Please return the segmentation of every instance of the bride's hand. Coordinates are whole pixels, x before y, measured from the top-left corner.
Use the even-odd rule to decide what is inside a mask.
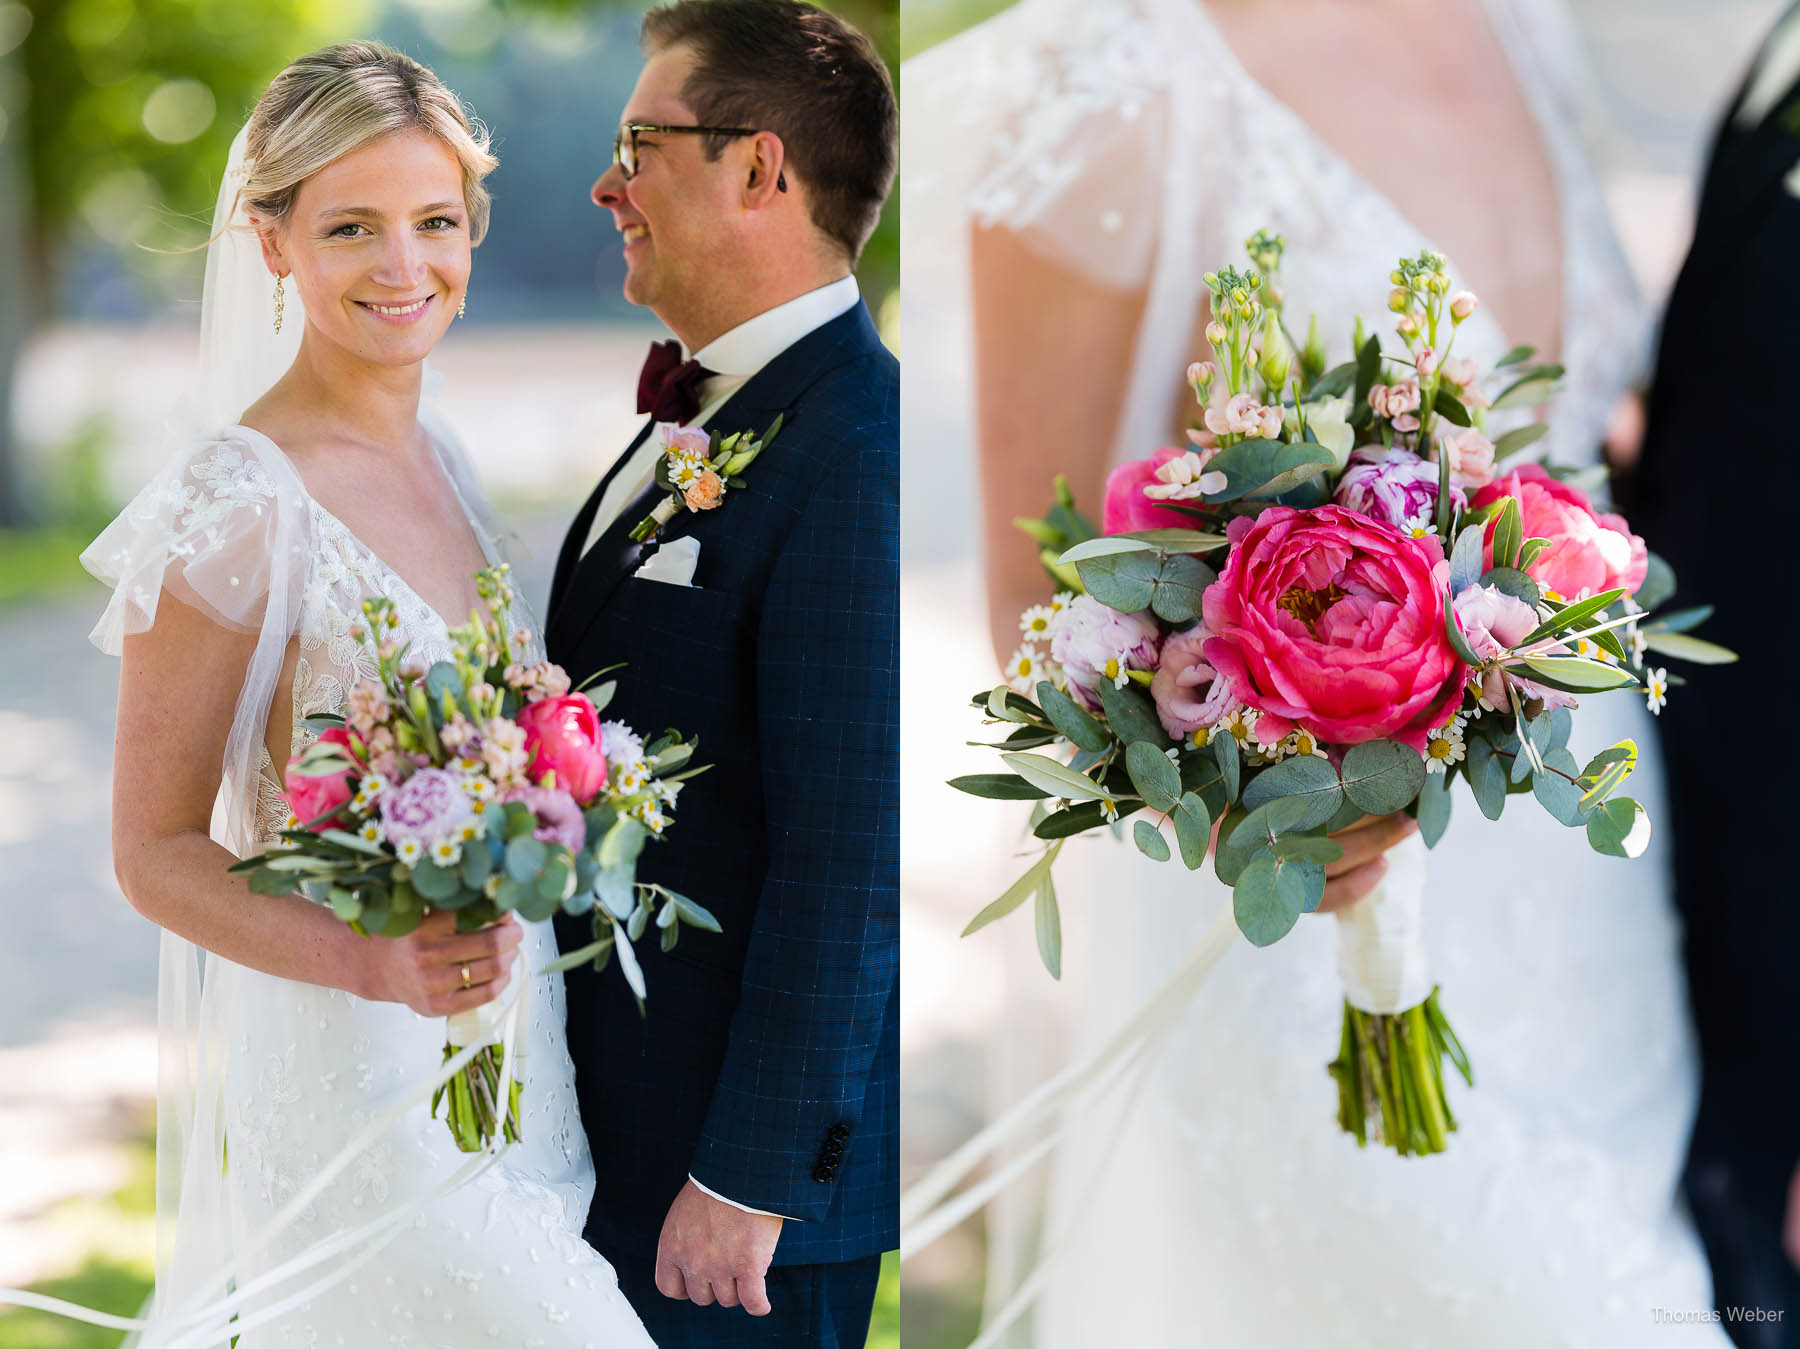
[[[499,996],[510,982],[523,929],[510,913],[499,923],[468,933],[457,933],[455,912],[441,911],[430,913],[413,933],[401,938],[371,938],[366,945],[368,999],[402,1003],[425,1017],[447,1016],[481,1006]]]
[[[1380,817],[1368,816],[1329,836],[1344,850],[1342,858],[1324,866],[1327,880],[1324,896],[1316,912],[1330,913],[1350,906],[1368,895],[1380,881],[1387,871],[1386,851],[1417,830],[1417,821],[1404,814]]]

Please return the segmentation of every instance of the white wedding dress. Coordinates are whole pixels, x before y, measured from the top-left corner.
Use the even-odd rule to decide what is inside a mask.
[[[1634,1349],[1647,1343],[1725,1346],[1719,1326],[1662,1324],[1655,1314],[1712,1308],[1707,1266],[1675,1195],[1698,1083],[1664,846],[1631,863],[1600,856],[1524,796],[1490,824],[1459,784],[1452,826],[1430,857],[1426,934],[1443,1007],[1472,1053],[1477,1089],[1450,1088],[1460,1126],[1446,1155],[1408,1160],[1340,1133],[1328,1063],[1337,1050],[1342,1000],[1332,921],[1312,917],[1268,950],[1237,941],[1202,985],[1135,1095],[1102,1102],[1058,1146],[1041,1233],[1051,1276],[1028,1329],[1006,1342],[1055,1349],[1090,1346],[1381,1349]],[[967,300],[957,255],[971,221],[1008,226],[1059,263],[1119,288],[1148,285],[1148,302],[1112,458],[1140,458],[1164,442],[1171,387],[1186,366],[1205,269],[1244,261],[1243,240],[1261,226],[1287,235],[1283,287],[1302,320],[1312,310],[1340,359],[1356,313],[1387,334],[1387,272],[1430,241],[1234,60],[1203,6],[1191,0],[1029,0],[908,64],[908,213],[938,208],[952,227],[935,240],[909,236],[908,286],[939,287],[945,341],[964,337]],[[1581,78],[1573,28],[1551,0],[1489,0],[1488,11],[1535,114],[1555,172],[1564,244],[1564,384],[1551,412],[1550,458],[1565,464],[1593,463],[1603,423],[1637,362],[1643,332],[1637,300],[1573,130]],[[1174,969],[1231,901],[1212,874],[1151,863],[1130,846],[1097,836],[1066,848],[1059,869],[1070,955],[1087,973],[1070,1059],[1093,1053]],[[1668,831],[1649,716],[1639,695],[1586,699],[1577,723],[1577,758],[1631,735],[1646,751],[1629,789]],[[1007,1302],[1017,1235],[1003,1212],[991,1226],[990,1311]],[[1455,353],[1489,364],[1510,346],[1485,308],[1459,332]]]
[[[162,1265],[159,1310],[172,1310],[196,1290],[216,1296],[212,1273],[236,1257],[233,1281],[240,1287],[324,1240],[421,1204],[397,1239],[369,1258],[352,1251],[332,1262],[350,1273],[237,1341],[242,1349],[306,1346],[556,1349],[638,1349],[652,1342],[621,1294],[612,1267],[580,1238],[594,1190],[593,1164],[577,1110],[560,977],[534,979],[519,1040],[523,1139],[466,1184],[430,1195],[469,1160],[456,1151],[445,1123],[417,1105],[309,1202],[275,1242],[246,1260],[242,1251],[361,1130],[438,1066],[445,1025],[403,1007],[265,974],[208,954],[194,1028],[203,1061],[182,1136],[161,1141],[182,1148],[180,1215]],[[452,655],[446,622],[362,541],[312,498],[279,448],[255,430],[234,425],[178,456],[95,543],[89,557],[119,588],[96,637],[109,645],[154,596],[148,576],[162,567],[166,588],[230,627],[287,629],[300,651],[287,720],[341,710],[349,687],[378,675],[370,652],[351,633],[366,595],[394,600],[411,658],[427,665]],[[289,818],[272,764],[258,737],[257,772],[242,792],[228,778],[214,835],[264,851]],[[491,565],[501,561],[468,466],[447,436],[436,431],[437,454]],[[529,925],[521,950],[531,970],[557,958],[548,924]],[[249,1317],[321,1274],[328,1264],[249,1302]],[[314,734],[296,725],[291,747],[300,749]]]

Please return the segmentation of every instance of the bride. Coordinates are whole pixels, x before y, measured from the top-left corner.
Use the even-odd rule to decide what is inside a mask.
[[[281,769],[310,736],[300,719],[341,709],[350,686],[376,671],[351,631],[366,595],[393,599],[414,661],[448,657],[449,632],[477,603],[473,574],[500,561],[480,491],[458,446],[419,406],[425,359],[464,305],[472,259],[488,221],[486,134],[428,69],[375,42],[331,46],[294,62],[268,86],[233,149],[209,251],[203,322],[204,394],[193,437],[83,556],[116,590],[93,640],[122,659],[115,770],[114,847],[117,877],[134,907],[163,928],[157,1323],[144,1345],[238,1345],[649,1346],[606,1261],[580,1240],[595,1176],[577,1114],[560,981],[529,978],[555,956],[550,930],[508,923],[460,936],[450,914],[434,915],[406,939],[360,938],[320,906],[254,895],[225,869],[238,856],[265,849],[287,822]],[[438,1057],[445,1014],[512,997],[532,1009],[518,1035],[527,1072],[522,1142],[493,1159],[466,1160],[420,1101],[320,1189],[321,1169],[373,1126]],[[175,1330],[182,1315],[236,1288],[240,1320]]]
[[[1532,343],[1569,371],[1547,415],[1552,461],[1590,464],[1644,339],[1639,307],[1572,129],[1583,85],[1573,27],[1555,0],[1110,0],[1029,0],[908,65],[908,288],[937,286],[944,318],[969,324],[992,624],[1001,656],[1019,644],[1013,616],[1045,596],[1033,548],[1009,522],[1042,512],[1050,474],[1063,471],[1091,510],[1109,466],[1175,440],[1192,407],[1181,372],[1205,351],[1202,272],[1244,259],[1244,240],[1262,226],[1287,236],[1283,287],[1341,353],[1357,314],[1383,318],[1389,270],[1425,245],[1443,251],[1483,305],[1459,335],[1458,352],[1489,366],[1514,343]],[[1478,1089],[1451,1102],[1462,1125],[1446,1155],[1407,1160],[1339,1133],[1329,1075],[1341,1004],[1331,923],[1312,917],[1266,951],[1236,944],[1200,988],[1136,1097],[1101,1102],[1057,1146],[1038,1258],[1049,1266],[1028,1339],[1040,1349],[1089,1346],[1638,1346],[1652,1338],[1720,1346],[1706,1269],[1675,1193],[1697,1083],[1664,850],[1628,864],[1592,854],[1583,836],[1520,804],[1491,825],[1459,788],[1454,822],[1432,855],[1427,938],[1446,1009],[1474,1056]],[[1071,941],[1090,970],[1069,1053],[1078,1060],[1108,1040],[1230,903],[1211,873],[1148,864],[1132,849],[1097,841],[1072,861],[1061,887],[1072,911],[1104,910],[1105,923]],[[1618,693],[1585,706],[1578,755],[1650,731],[1643,702]],[[990,1309],[1020,1286],[1005,1218],[991,1228]],[[1647,757],[1633,786],[1665,830],[1655,760]],[[918,212],[949,219],[935,247],[919,231]]]

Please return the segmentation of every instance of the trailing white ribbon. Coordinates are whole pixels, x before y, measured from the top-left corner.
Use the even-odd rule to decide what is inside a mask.
[[[238,1268],[282,1236],[337,1177],[412,1110],[428,1103],[439,1089],[460,1073],[489,1045],[498,1042],[503,1050],[498,1100],[507,1101],[521,1056],[517,1035],[527,1016],[532,981],[562,972],[568,965],[558,960],[533,976],[529,968],[509,993],[483,1006],[501,1008],[491,1016],[461,1014],[446,1021],[461,1023],[451,1034],[473,1035],[427,1079],[413,1087],[349,1140],[226,1265],[198,1287],[233,1290],[211,1301],[167,1311],[155,1310],[149,1318],[122,1317],[20,1289],[0,1288],[0,1304],[28,1308],[105,1328],[139,1333],[138,1349],[212,1349],[305,1303],[349,1276],[370,1256],[396,1239],[419,1213],[490,1168],[508,1147],[502,1130],[484,1152],[476,1155],[445,1180],[367,1223],[320,1238],[275,1268],[234,1287]],[[342,1261],[271,1305],[241,1316],[246,1302],[345,1252],[355,1252],[356,1258]]]
[[[1168,1032],[1187,1007],[1194,993],[1239,934],[1232,911],[1227,906],[1183,963],[1128,1022],[1090,1056],[1056,1074],[940,1162],[903,1194],[901,1201],[901,1260],[905,1260],[984,1206],[1028,1168],[1048,1155],[1067,1123],[1066,1113],[1095,1099],[1155,1041]],[[948,1198],[973,1170],[1044,1121],[1056,1121],[1050,1137],[1033,1146],[1025,1155],[953,1198]]]
[[[1424,1003],[1433,987],[1424,939],[1424,902],[1428,849],[1416,832],[1387,851],[1388,869],[1379,885],[1360,902],[1334,913],[1338,923],[1338,964],[1347,999],[1352,1006],[1369,1013],[1396,1014]]]

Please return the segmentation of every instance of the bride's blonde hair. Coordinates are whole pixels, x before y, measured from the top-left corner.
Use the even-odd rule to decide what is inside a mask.
[[[379,42],[365,40],[330,45],[295,60],[270,83],[253,110],[246,134],[244,179],[238,197],[261,225],[282,226],[291,211],[301,184],[334,161],[388,135],[415,129],[435,136],[451,148],[460,162],[471,244],[479,244],[487,228],[491,201],[482,181],[497,165],[484,124],[472,118],[430,69]]]

